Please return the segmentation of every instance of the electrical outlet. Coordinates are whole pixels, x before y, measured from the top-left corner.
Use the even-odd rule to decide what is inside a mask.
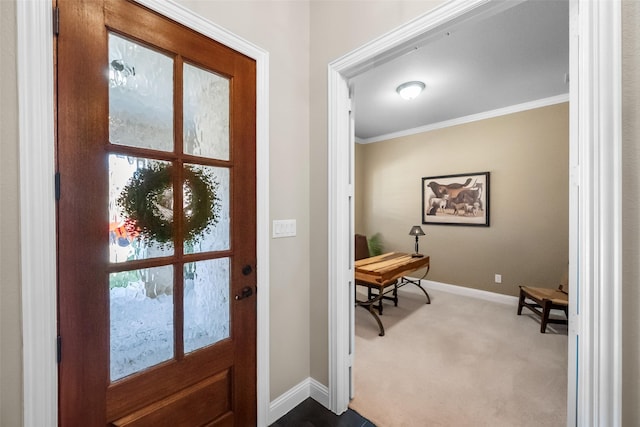
[[[501,274],[495,274],[495,283],[497,284],[501,284],[502,282],[502,278]]]

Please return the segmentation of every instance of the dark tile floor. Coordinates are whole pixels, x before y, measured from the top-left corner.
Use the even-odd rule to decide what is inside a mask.
[[[338,417],[311,398],[308,398],[295,408],[275,422],[269,427],[376,427],[371,422],[361,416],[356,412],[350,409]]]

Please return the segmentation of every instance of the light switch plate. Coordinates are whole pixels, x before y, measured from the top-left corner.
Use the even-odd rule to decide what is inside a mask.
[[[296,219],[291,219],[289,220],[274,220],[272,227],[272,238],[292,237],[296,236]]]

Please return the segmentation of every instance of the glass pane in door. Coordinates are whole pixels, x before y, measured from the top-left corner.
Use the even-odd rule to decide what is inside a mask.
[[[173,327],[174,323],[173,284],[173,267],[169,265],[160,267],[111,273],[109,277],[110,319],[110,379],[114,381],[174,358],[174,338]]]
[[[184,352],[188,353],[212,344],[229,337],[230,323],[229,295],[230,279],[230,258],[221,258],[186,264],[184,268]]]
[[[204,166],[200,165],[186,165],[185,177],[196,174],[202,177],[214,194],[214,201],[210,211],[212,215],[210,224],[194,235],[193,239],[186,239],[184,246],[185,253],[194,253],[225,250],[230,249],[230,168]],[[202,201],[202,198],[193,192],[189,185],[185,185],[183,198],[185,206],[185,223],[187,232],[196,225],[201,222],[198,218],[202,213],[194,212],[193,207],[199,205],[195,203],[195,199]]]
[[[113,33],[109,33],[109,67],[108,71],[109,87],[109,141],[113,144],[167,151],[174,151],[173,129],[173,59],[162,53],[128,40]]]
[[[230,85],[228,79],[219,75],[185,63],[183,70],[184,78],[184,94],[183,98],[184,118],[184,153],[222,160],[229,160],[229,91]]]
[[[144,158],[113,154],[109,154],[109,250],[110,262],[115,263],[173,255],[173,189],[171,163]]]

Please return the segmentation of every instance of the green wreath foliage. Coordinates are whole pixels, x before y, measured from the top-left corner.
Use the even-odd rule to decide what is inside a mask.
[[[173,178],[174,166],[168,163],[154,162],[147,167],[136,171],[133,176],[121,192],[117,200],[117,204],[122,210],[125,218],[125,226],[128,231],[134,232],[151,241],[163,246],[172,242],[174,237],[172,202]],[[185,165],[183,169],[184,187],[184,209],[185,215],[183,227],[184,240],[188,242],[197,242],[205,232],[218,223],[220,212],[220,200],[217,194],[219,183],[211,176],[199,169]]]

